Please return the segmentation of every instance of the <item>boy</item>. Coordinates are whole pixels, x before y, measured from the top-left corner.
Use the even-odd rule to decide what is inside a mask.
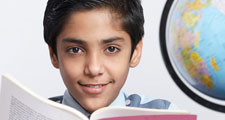
[[[168,101],[156,99],[156,100],[146,98],[144,99],[135,94],[131,95],[128,95],[120,91],[126,80],[129,68],[137,66],[140,60],[142,51],[142,38],[144,34],[144,30],[143,26],[144,22],[143,10],[141,5],[140,0],[49,0],[46,9],[44,19],[44,37],[46,42],[49,46],[50,55],[53,66],[59,69],[62,77],[67,89],[63,97],[60,97],[60,103],[73,107],[89,117],[91,113],[100,108],[108,106],[128,106],[149,108],[168,109],[174,107]]]

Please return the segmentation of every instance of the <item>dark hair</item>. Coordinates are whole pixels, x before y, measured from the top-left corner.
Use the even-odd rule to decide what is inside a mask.
[[[141,1],[139,0],[48,0],[47,6],[45,11],[43,24],[44,26],[44,38],[46,43],[52,48],[54,53],[57,55],[56,44],[56,39],[57,37],[60,33],[64,25],[69,18],[72,13],[82,11],[105,8],[110,10],[117,15],[119,15],[119,19],[121,20],[121,25],[122,29],[128,33],[130,35],[131,39],[132,49],[132,54],[138,43],[142,38],[144,34],[144,26],[143,28],[144,22],[143,9],[141,5]]]

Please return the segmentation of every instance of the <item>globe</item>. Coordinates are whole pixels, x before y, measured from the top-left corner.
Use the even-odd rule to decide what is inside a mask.
[[[167,0],[162,17],[161,21],[160,32],[160,45],[165,64],[170,74],[179,87],[190,97],[197,102],[207,107],[218,111],[225,112],[225,106],[222,104],[216,103],[210,99],[204,98],[195,92],[197,91],[209,97],[223,101],[225,100],[225,0]],[[194,90],[189,88],[188,85],[194,88]]]

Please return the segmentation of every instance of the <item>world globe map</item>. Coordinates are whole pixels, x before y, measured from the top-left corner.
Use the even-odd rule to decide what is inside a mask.
[[[225,100],[225,0],[177,0],[173,1],[168,0],[164,10],[161,23],[160,32],[161,48],[165,63],[171,75],[175,80],[175,81],[180,80],[176,83],[182,83],[182,80],[185,81],[194,88],[204,94],[213,98],[221,100]],[[203,99],[203,102],[208,101],[207,106],[214,109],[218,109],[219,106],[221,111],[225,112],[225,105],[212,106],[217,104],[212,103],[208,100]],[[184,92],[188,92],[182,88],[186,84],[178,85]],[[202,99],[201,97],[197,96],[196,98],[192,98],[198,102],[201,102],[197,98]]]

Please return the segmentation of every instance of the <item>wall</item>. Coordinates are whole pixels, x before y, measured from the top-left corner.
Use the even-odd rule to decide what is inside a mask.
[[[0,5],[0,37],[1,41],[0,48],[0,74],[7,73],[11,74],[23,84],[35,92],[46,98],[57,95],[62,95],[65,89],[58,70],[51,65],[47,46],[44,42],[43,35],[43,30],[42,23],[45,6],[47,0],[13,0],[9,1],[2,1]],[[138,93],[158,98],[168,99],[178,105],[181,109],[185,109],[193,113],[198,115],[198,120],[221,120],[225,118],[225,114],[213,111],[198,104],[185,95],[175,84],[169,75],[164,65],[159,46],[159,26],[161,14],[166,0],[143,0],[143,4],[146,22],[145,25],[145,33],[142,60],[139,66],[131,70],[124,88],[124,90],[133,93]]]

